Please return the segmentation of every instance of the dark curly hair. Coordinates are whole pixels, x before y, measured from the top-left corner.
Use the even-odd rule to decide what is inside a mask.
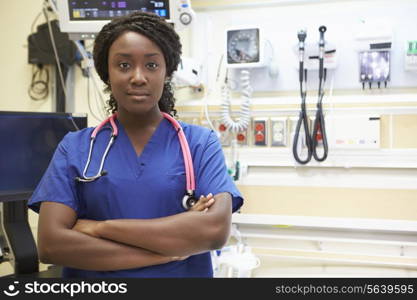
[[[161,98],[158,103],[160,110],[176,117],[175,102],[170,79],[174,71],[176,71],[180,60],[182,46],[178,35],[171,24],[167,23],[164,19],[154,14],[143,12],[136,12],[129,15],[115,18],[109,23],[105,25],[96,37],[93,52],[94,64],[97,72],[101,79],[106,85],[105,92],[111,92],[109,80],[108,61],[109,50],[114,41],[125,32],[132,31],[144,35],[156,44],[162,50],[166,64],[166,73],[168,80],[164,84],[163,92]],[[117,102],[112,93],[110,93],[110,98],[107,102],[109,112],[113,113],[117,111]]]

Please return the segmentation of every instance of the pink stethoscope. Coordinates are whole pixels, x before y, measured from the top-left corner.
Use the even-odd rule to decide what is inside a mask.
[[[76,177],[75,180],[79,182],[84,182],[86,183],[91,182],[107,174],[107,171],[103,170],[105,160],[110,149],[115,139],[118,135],[118,129],[114,119],[118,118],[116,112],[97,126],[91,134],[89,152],[87,162],[83,171],[82,177]],[[165,112],[161,112],[164,118],[166,118],[173,126],[177,132],[183,155],[185,167],[186,179],[186,192],[182,200],[182,206],[187,210],[193,206],[197,201],[195,194],[195,181],[193,163],[188,143],[181,126],[175,119]],[[92,176],[86,176],[87,171],[90,164],[95,140],[98,133],[107,123],[110,123],[112,131],[110,139],[102,157],[99,169],[96,175]]]

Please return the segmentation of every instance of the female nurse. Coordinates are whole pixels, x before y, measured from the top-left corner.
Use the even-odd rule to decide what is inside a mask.
[[[105,175],[91,182],[81,182],[74,179],[83,175],[88,155],[93,127],[67,134],[59,145],[47,170],[29,202],[29,207],[39,213],[38,238],[39,257],[42,262],[64,266],[63,277],[213,277],[210,250],[219,249],[226,243],[229,235],[232,213],[241,207],[243,199],[227,172],[221,147],[215,133],[205,128],[180,122],[189,145],[195,173],[196,196],[201,198],[194,208],[187,211],[181,206],[186,184],[186,175],[182,150],[177,132],[161,112],[175,116],[174,99],[169,80],[180,62],[181,48],[179,38],[172,26],[156,15],[140,12],[115,19],[103,27],[96,39],[93,53],[96,70],[110,93],[109,110],[116,115],[118,135],[110,149],[104,163]],[[107,123],[97,135],[86,176],[92,176],[96,174],[110,138],[111,127]]]

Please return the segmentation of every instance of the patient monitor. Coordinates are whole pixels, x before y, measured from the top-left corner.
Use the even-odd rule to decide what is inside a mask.
[[[195,17],[195,14],[191,7],[190,0],[97,0],[61,0],[56,2],[56,6],[59,17],[60,28],[62,32],[67,32],[72,40],[88,39],[94,39],[96,33],[98,33],[105,24],[115,17],[127,15],[136,11],[144,11],[154,13],[164,18],[169,22],[173,24],[176,30],[179,31],[190,25]]]

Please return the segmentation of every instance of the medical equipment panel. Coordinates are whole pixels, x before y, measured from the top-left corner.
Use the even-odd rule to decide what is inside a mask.
[[[385,88],[390,78],[390,51],[364,51],[359,53],[360,67],[360,81],[363,85],[363,89],[366,82],[368,84],[371,89],[372,83],[377,83],[379,88],[382,81],[384,82]]]
[[[87,115],[73,115],[66,113],[45,113],[23,112],[0,112],[0,138],[3,142],[0,148],[0,155],[3,159],[0,165],[0,192],[3,193],[25,191],[31,191],[36,187],[47,167],[58,144],[67,133],[75,130],[71,117],[79,128],[83,128],[87,127]]]
[[[70,20],[74,21],[89,20],[108,20],[118,16],[124,16],[136,11],[143,11],[152,12],[160,16],[168,19],[170,18],[169,7],[169,1],[165,0],[159,1],[110,1],[92,0],[86,1],[68,0],[70,15]]]
[[[64,0],[62,1],[57,1],[57,6],[59,17],[60,26],[62,32],[68,32],[71,39],[90,39],[95,37],[95,33],[99,32],[103,26],[115,17],[124,16],[137,11],[142,11],[154,13],[166,19],[173,24],[177,30],[181,30],[190,24],[194,18],[195,14],[191,7],[190,0],[160,0],[156,1],[146,0],[125,0],[121,1],[85,0]]]

